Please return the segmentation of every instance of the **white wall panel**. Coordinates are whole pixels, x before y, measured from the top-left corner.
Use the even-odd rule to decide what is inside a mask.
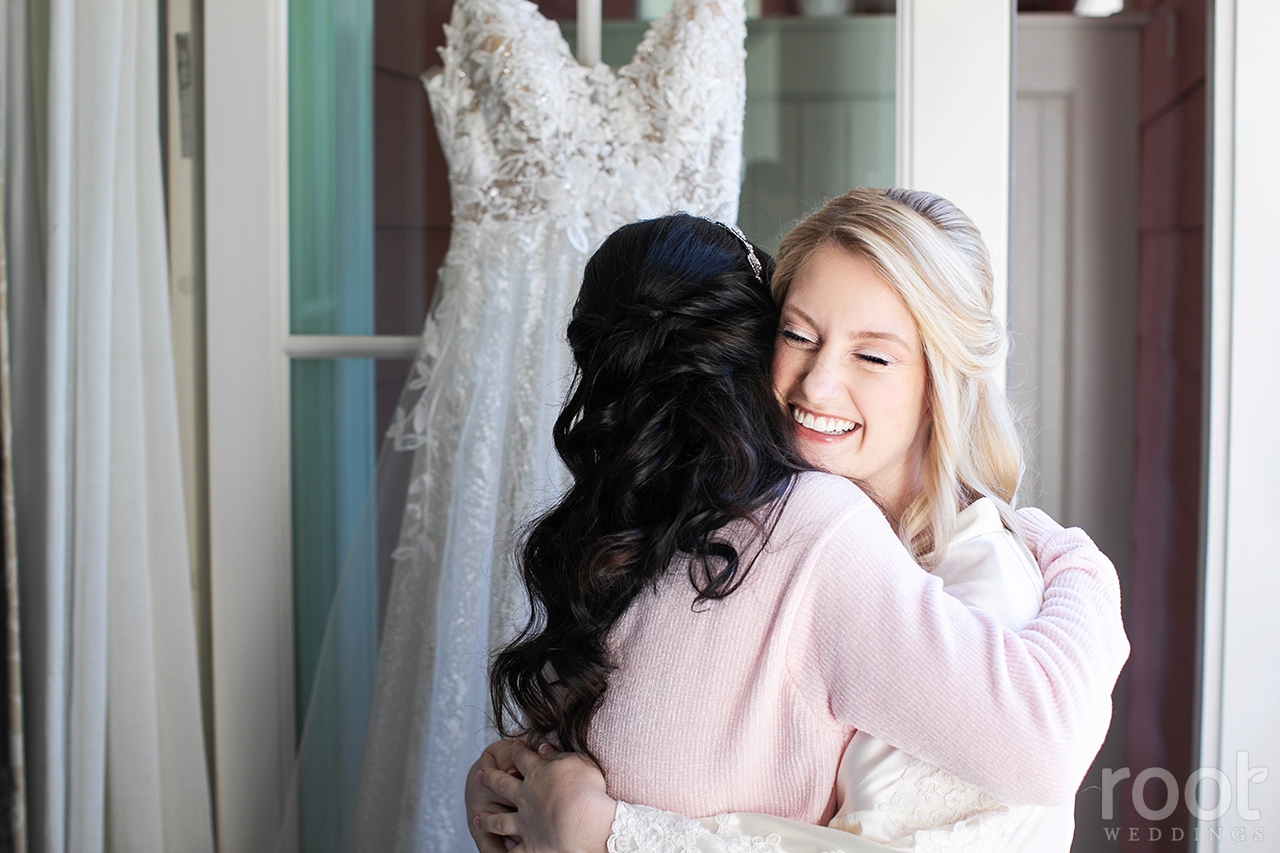
[[[1224,815],[1203,815],[1197,851],[1274,847],[1280,830],[1280,678],[1276,677],[1280,630],[1274,603],[1280,599],[1280,575],[1274,532],[1280,513],[1280,448],[1276,441],[1276,424],[1280,422],[1280,384],[1276,380],[1275,347],[1280,306],[1280,254],[1276,250],[1276,199],[1280,194],[1280,163],[1275,156],[1280,123],[1276,100],[1280,87],[1280,5],[1270,0],[1218,0],[1214,8],[1211,127],[1213,132],[1211,271],[1209,324],[1208,477],[1203,637],[1204,658],[1200,766],[1223,770],[1230,784],[1232,800]],[[1204,805],[1214,805],[1211,792]]]

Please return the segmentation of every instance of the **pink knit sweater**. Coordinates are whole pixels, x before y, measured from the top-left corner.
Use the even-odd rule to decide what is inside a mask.
[[[1048,583],[1042,613],[1018,634],[1003,629],[987,613],[969,608],[942,591],[942,583],[913,563],[875,505],[856,487],[838,476],[802,474],[744,585],[725,599],[695,605],[686,563],[673,565],[654,592],[641,595],[609,636],[616,669],[592,728],[591,749],[601,761],[612,797],[693,816],[743,810],[823,823],[833,814],[832,788],[843,747],[858,728],[945,769],[1008,804],[1070,802],[1110,725],[1110,693],[1128,653],[1114,568],[1081,530],[1062,530],[1040,512],[1021,513]],[[753,529],[735,524],[724,531],[747,556],[758,550]]]

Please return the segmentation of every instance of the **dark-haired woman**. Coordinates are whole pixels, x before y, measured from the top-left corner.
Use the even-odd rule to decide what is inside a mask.
[[[1056,530],[1042,515],[1022,518],[1052,578],[1043,611],[1018,635],[950,597],[910,557],[877,506],[847,479],[803,470],[789,450],[788,422],[776,403],[769,373],[776,318],[753,247],[722,226],[679,216],[625,227],[606,242],[590,263],[568,333],[580,374],[556,429],[557,448],[575,480],[570,493],[532,531],[522,562],[534,612],[526,632],[497,656],[491,673],[499,725],[520,736],[551,741],[597,759],[616,798],[685,814],[751,811],[822,823],[834,813],[831,789],[842,750],[855,730],[869,732],[1010,802],[1069,800],[1108,727],[1110,689],[1126,654],[1113,569],[1082,533]],[[485,817],[487,831],[511,834],[513,815]]]

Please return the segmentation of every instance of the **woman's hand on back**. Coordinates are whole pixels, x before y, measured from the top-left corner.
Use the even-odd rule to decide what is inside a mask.
[[[512,742],[510,756],[520,776],[513,775],[497,767],[483,768],[480,772],[480,785],[502,801],[514,804],[515,811],[492,811],[473,820],[472,830],[487,838],[506,837],[518,841],[509,849],[516,853],[605,853],[617,805],[606,792],[603,774],[593,763],[576,753],[561,753],[544,744],[537,753],[518,742]],[[480,853],[490,853],[483,846]]]
[[[480,775],[485,771],[506,774],[517,772],[511,754],[515,741],[499,740],[488,745],[469,771],[465,788],[465,801],[468,818],[468,828],[480,853],[507,853],[506,839],[502,836],[484,832],[479,827],[477,822],[481,816],[510,812],[515,809],[514,804],[497,794],[493,789],[483,786],[480,781]]]

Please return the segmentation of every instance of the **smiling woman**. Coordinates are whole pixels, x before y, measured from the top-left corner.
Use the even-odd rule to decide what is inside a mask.
[[[900,189],[857,189],[844,194],[801,222],[782,241],[772,287],[783,313],[773,377],[781,399],[790,407],[803,454],[815,465],[858,481],[883,504],[908,551],[926,567],[939,564],[955,529],[958,512],[981,497],[992,498],[1005,525],[1016,531],[1019,527],[1010,505],[1022,474],[1021,447],[999,373],[1008,351],[1003,326],[993,309],[994,289],[990,255],[974,223],[952,203],[934,194]]]
[[[919,463],[928,434],[926,363],[917,325],[902,300],[865,258],[837,246],[826,246],[817,251],[791,283],[783,310],[773,369],[774,384],[796,423],[795,432],[803,456],[821,469],[860,481],[896,518],[920,490]]]

